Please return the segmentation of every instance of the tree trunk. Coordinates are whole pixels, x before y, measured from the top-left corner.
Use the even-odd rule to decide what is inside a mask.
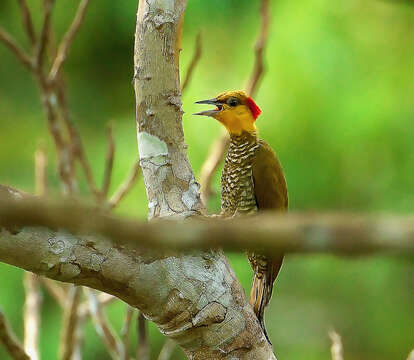
[[[219,251],[199,252],[184,255],[176,253],[169,256],[145,252],[131,245],[114,244],[111,240],[96,235],[76,236],[65,231],[38,227],[12,228],[2,227],[0,231],[0,261],[58,280],[91,287],[115,295],[140,310],[146,317],[155,322],[162,333],[177,341],[190,359],[276,359],[250,306],[247,302],[242,288],[223,254]],[[134,70],[139,154],[148,198],[149,218],[172,218],[179,220],[204,212],[200,199],[199,189],[187,157],[181,121],[182,116],[179,71],[180,39],[186,0],[140,0],[137,19]],[[10,189],[5,189],[9,196],[16,198],[23,196]]]
[[[138,142],[140,160],[148,197],[149,219],[160,217],[172,217],[180,219],[199,214],[202,210],[198,186],[187,157],[181,120],[182,114],[179,75],[179,59],[181,36],[186,0],[146,0],[139,3],[135,40],[134,79],[136,98]],[[150,319],[157,323],[161,331],[175,339],[191,359],[274,359],[271,349],[264,338],[255,316],[247,303],[242,289],[222,252],[199,253],[201,254],[175,256],[153,262],[157,274],[165,274],[159,286],[165,294],[161,303],[152,310],[143,309]]]

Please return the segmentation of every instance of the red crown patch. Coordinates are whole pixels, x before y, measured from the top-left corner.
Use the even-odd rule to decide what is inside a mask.
[[[261,110],[255,102],[251,97],[248,97],[246,100],[247,105],[249,108],[251,112],[254,119],[256,120],[259,115],[260,115],[262,111]]]

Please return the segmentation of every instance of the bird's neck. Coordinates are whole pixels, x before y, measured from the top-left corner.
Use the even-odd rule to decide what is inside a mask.
[[[243,164],[247,166],[250,162],[250,160],[255,153],[255,151],[258,146],[258,138],[256,133],[247,132],[243,132],[239,135],[231,134],[230,137],[230,142],[226,159],[228,159],[230,163]]]
[[[250,132],[244,131],[239,134],[230,134],[230,148],[232,145],[238,147],[242,145],[246,145],[250,144],[253,145],[257,144],[258,140],[257,132]]]

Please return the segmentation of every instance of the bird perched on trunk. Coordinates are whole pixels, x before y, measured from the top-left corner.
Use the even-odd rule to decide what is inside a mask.
[[[264,210],[270,209],[286,211],[288,206],[288,199],[286,183],[282,168],[274,151],[266,142],[258,138],[255,122],[261,111],[252,98],[248,96],[242,91],[230,91],[219,94],[216,98],[195,102],[199,104],[210,104],[217,107],[213,110],[209,110],[194,114],[213,117],[225,126],[230,136],[230,142],[221,178],[221,214],[226,217],[253,213]],[[270,343],[264,324],[264,311],[270,300],[272,294],[273,284],[281,268],[283,256],[275,257],[269,257],[264,254],[249,252],[248,257],[254,273],[250,297],[250,302],[255,312],[266,337]]]

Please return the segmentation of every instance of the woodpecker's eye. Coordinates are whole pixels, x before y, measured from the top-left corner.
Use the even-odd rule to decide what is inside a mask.
[[[236,107],[239,104],[238,99],[234,98],[230,98],[227,102],[228,105],[232,107]]]

